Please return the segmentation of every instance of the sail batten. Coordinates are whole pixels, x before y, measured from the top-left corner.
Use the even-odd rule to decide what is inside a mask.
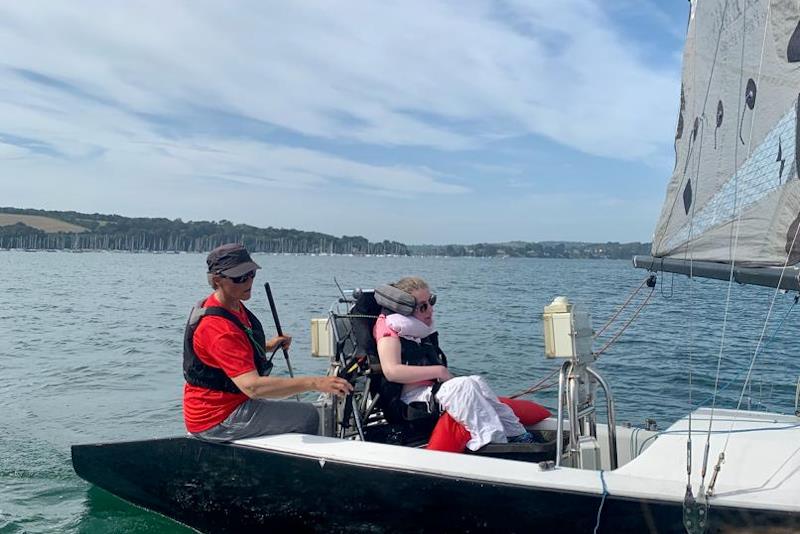
[[[751,266],[780,266],[800,260],[800,249],[793,241],[800,216],[800,180],[798,176],[798,129],[800,78],[800,4],[795,0],[705,0],[693,3],[684,53],[680,109],[675,140],[676,159],[665,202],[654,236],[652,254],[656,258],[730,263]]]

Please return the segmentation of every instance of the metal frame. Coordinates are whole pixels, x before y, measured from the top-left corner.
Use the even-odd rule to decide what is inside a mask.
[[[568,454],[571,460],[579,460],[580,453],[579,442],[580,435],[588,435],[597,438],[594,400],[589,395],[582,408],[579,402],[579,393],[581,373],[588,388],[593,392],[595,383],[602,388],[606,397],[610,470],[618,468],[618,461],[616,437],[616,422],[613,396],[608,384],[599,373],[587,365],[568,360],[563,363],[559,372],[558,389],[556,451],[556,467],[560,467],[564,455],[563,448],[564,426],[564,410],[566,409],[569,426],[569,449]],[[570,461],[574,465],[580,462]]]

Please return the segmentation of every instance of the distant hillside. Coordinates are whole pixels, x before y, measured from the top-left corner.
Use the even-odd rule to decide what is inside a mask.
[[[527,242],[516,241],[503,243],[484,243],[469,245],[412,245],[407,248],[412,255],[429,256],[482,257],[524,257],[547,258],[602,259],[629,259],[635,255],[645,255],[650,253],[651,243],[642,243],[638,242],[626,243],[609,242],[602,243],[566,242],[557,241],[537,242]]]
[[[55,218],[33,215],[29,215],[6,213],[0,213],[0,226],[11,226],[20,223],[23,225],[40,230],[46,233],[64,232],[73,233],[79,233],[87,231],[87,228],[66,222]]]
[[[54,211],[0,207],[0,248],[51,249],[87,249],[149,251],[207,251],[226,242],[242,242],[253,252],[353,254],[384,254],[407,255],[408,251],[404,244],[392,241],[372,242],[361,236],[336,236],[315,232],[308,232],[292,229],[261,228],[227,221],[194,221],[184,222],[180,219],[171,220],[164,218],[130,218],[117,215],[79,213],[71,211]]]

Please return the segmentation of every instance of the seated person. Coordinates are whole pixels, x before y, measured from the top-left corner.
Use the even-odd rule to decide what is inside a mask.
[[[206,259],[208,281],[214,292],[193,307],[184,335],[184,374],[186,381],[184,388],[183,411],[187,430],[199,438],[210,441],[229,441],[266,435],[292,432],[314,434],[318,432],[318,412],[314,405],[301,402],[274,400],[309,391],[315,391],[345,396],[352,391],[352,386],[344,379],[332,376],[284,377],[268,376],[273,365],[267,358],[266,353],[291,345],[291,336],[276,336],[267,340],[261,323],[243,304],[250,298],[256,272],[260,267],[251,258],[247,250],[241,244],[225,244],[211,251]]]
[[[413,297],[414,307],[409,316],[397,313],[381,314],[375,324],[373,332],[384,378],[388,381],[403,384],[401,399],[404,403],[422,402],[432,406],[434,398],[444,412],[433,431],[428,445],[428,449],[461,452],[466,448],[474,451],[489,443],[532,442],[532,438],[515,413],[515,409],[528,415],[525,424],[532,424],[550,415],[545,409],[528,401],[514,401],[498,398],[481,376],[453,377],[440,355],[433,319],[433,309],[436,299],[423,279],[416,277],[406,277],[391,285]]]

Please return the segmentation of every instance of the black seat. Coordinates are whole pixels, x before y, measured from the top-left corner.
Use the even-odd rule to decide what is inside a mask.
[[[335,359],[340,365],[339,375],[351,381],[355,387],[354,392],[344,403],[337,418],[340,437],[357,434],[364,440],[395,444],[410,445],[425,443],[438,419],[438,413],[431,414],[423,403],[407,405],[400,400],[402,385],[387,381],[381,371],[373,329],[378,316],[383,311],[376,301],[372,290],[354,291],[354,300],[348,301],[349,308],[346,314],[331,313],[335,345]]]
[[[382,374],[373,329],[378,315],[384,311],[375,299],[373,290],[355,290],[352,299],[347,299],[348,311],[342,314],[332,311],[330,318],[333,329],[335,345],[335,359],[339,366],[339,374],[354,383],[354,392],[340,405],[336,419],[339,437],[345,438],[357,436],[366,441],[411,446],[425,445],[439,417],[439,413],[430,413],[424,403],[414,403],[407,405],[400,400],[401,384],[388,382]],[[492,443],[471,454],[534,462],[554,459],[556,448],[554,436],[540,436],[541,440],[535,443],[502,444]]]

